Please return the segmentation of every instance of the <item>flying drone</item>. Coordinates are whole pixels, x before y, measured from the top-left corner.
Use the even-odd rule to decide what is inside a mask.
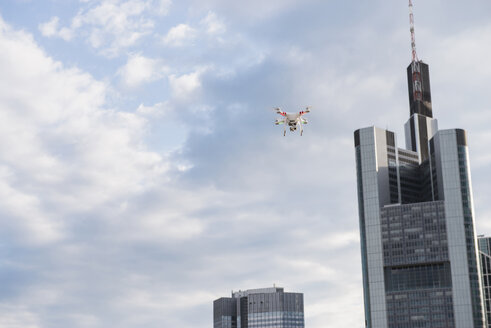
[[[286,127],[288,126],[291,132],[295,132],[298,126],[300,130],[301,137],[303,133],[303,125],[308,123],[306,119],[302,117],[305,114],[310,112],[310,105],[303,110],[297,113],[290,113],[284,112],[279,108],[275,108],[276,113],[283,116],[283,119],[277,119],[274,124],[277,125],[284,124],[284,137],[286,134]]]

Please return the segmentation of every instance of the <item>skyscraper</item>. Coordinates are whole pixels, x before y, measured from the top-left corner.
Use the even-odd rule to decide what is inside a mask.
[[[478,236],[478,242],[480,254],[482,274],[483,287],[484,291],[483,294],[485,307],[486,311],[487,327],[491,328],[491,237]]]
[[[284,292],[284,289],[279,287],[273,287],[271,288],[253,289],[244,291],[232,292],[231,298],[223,297],[215,300],[213,304],[214,310],[214,328],[265,328],[269,327],[282,328],[304,328],[304,315],[303,294]]]
[[[428,65],[417,59],[415,47],[412,5],[410,1],[411,32],[413,53],[413,60],[407,69],[410,113],[409,119],[405,125],[406,149],[398,148],[396,135],[390,131],[373,127],[359,129],[354,132],[357,175],[365,314],[366,327],[375,328],[443,327],[450,328],[484,328],[485,324],[479,261],[474,224],[474,215],[466,131],[459,129],[439,130],[433,114]]]

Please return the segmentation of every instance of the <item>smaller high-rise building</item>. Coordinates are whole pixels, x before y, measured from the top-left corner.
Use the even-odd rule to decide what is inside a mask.
[[[224,297],[214,300],[213,311],[214,328],[265,328],[269,327],[282,328],[304,328],[304,312],[303,293],[298,293],[284,292],[284,289],[280,287],[272,287],[270,288],[252,289],[244,291],[232,292],[231,297]]]
[[[486,313],[487,321],[487,327],[491,328],[491,237],[478,236],[478,241],[479,249],[481,264],[482,277],[483,287],[483,295],[485,302]]]

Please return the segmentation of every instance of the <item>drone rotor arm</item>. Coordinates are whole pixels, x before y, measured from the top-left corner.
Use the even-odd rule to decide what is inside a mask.
[[[284,116],[286,116],[286,112],[284,112],[278,107],[274,108],[274,110],[275,110],[277,114]]]
[[[312,107],[308,106],[305,108],[305,110],[299,112],[300,117],[301,116],[310,112],[310,108]]]

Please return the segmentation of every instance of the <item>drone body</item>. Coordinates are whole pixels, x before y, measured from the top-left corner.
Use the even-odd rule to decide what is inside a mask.
[[[306,107],[306,109],[297,113],[290,113],[284,112],[279,108],[275,108],[276,113],[284,117],[283,119],[277,119],[274,124],[277,125],[284,124],[284,137],[286,134],[286,127],[288,126],[293,133],[299,126],[300,132],[301,137],[303,133],[303,125],[308,123],[306,119],[302,117],[305,114],[310,112],[310,107]]]

